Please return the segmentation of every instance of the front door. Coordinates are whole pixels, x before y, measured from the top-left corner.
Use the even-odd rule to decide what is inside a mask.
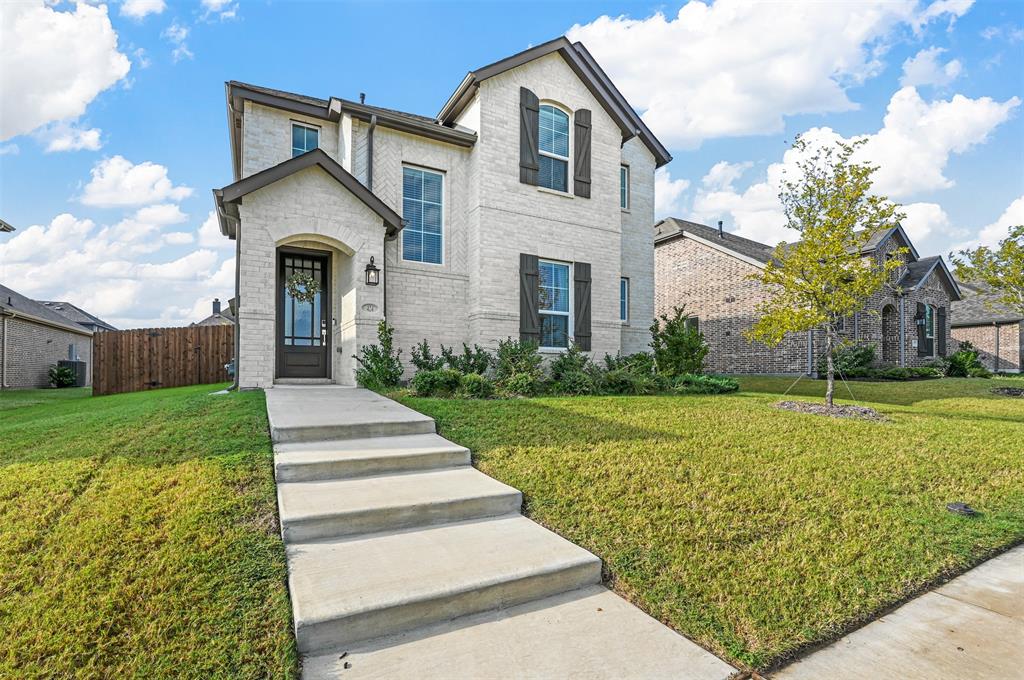
[[[303,249],[279,250],[277,285],[277,378],[330,378],[330,280],[329,273],[330,257],[328,253]],[[311,279],[319,290],[306,299],[304,282]]]

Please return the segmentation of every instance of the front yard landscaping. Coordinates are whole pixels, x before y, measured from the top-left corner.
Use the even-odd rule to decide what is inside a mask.
[[[284,551],[276,526],[275,492],[263,394],[259,392],[210,396],[218,386],[200,386],[91,398],[87,389],[0,392],[0,622],[0,678],[125,677],[257,678],[298,675],[286,588]]]
[[[774,409],[793,379],[742,378],[740,393],[719,396],[583,397],[488,400],[456,400],[402,397],[404,403],[436,418],[442,435],[471,448],[479,469],[525,492],[527,515],[603,557],[613,587],[654,616],[731,661],[750,668],[769,668],[810,645],[830,639],[942,578],[962,572],[995,553],[1024,540],[1024,402],[990,392],[994,386],[1024,386],[1021,380],[948,379],[900,383],[852,383],[857,403],[877,409],[887,422],[825,418]],[[826,387],[822,381],[801,380],[785,398],[821,397]],[[965,501],[982,514],[967,518],[946,511],[947,503]],[[850,404],[846,385],[837,385],[836,399]]]

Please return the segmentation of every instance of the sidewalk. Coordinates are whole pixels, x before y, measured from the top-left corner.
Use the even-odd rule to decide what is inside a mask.
[[[915,680],[954,678],[958,680],[984,680],[1021,677],[1024,672],[1024,546],[1020,546],[981,565],[935,590],[919,597],[845,637],[772,675],[773,680],[808,680],[831,677]]]

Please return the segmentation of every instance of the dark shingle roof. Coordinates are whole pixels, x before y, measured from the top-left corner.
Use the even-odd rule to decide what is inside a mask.
[[[57,312],[7,287],[0,284],[0,309],[8,309],[16,312],[20,312],[69,329],[73,329],[84,334],[91,334],[90,330],[74,322]]]
[[[995,323],[1011,323],[1024,320],[1024,316],[998,302],[999,296],[987,287],[979,284],[961,282],[960,285],[964,298],[951,304],[951,325],[955,327],[964,326],[985,325]]]
[[[720,233],[718,229],[695,222],[669,217],[655,225],[655,242],[659,243],[670,239],[685,231],[699,237],[719,244],[739,254],[766,264],[771,258],[774,249],[770,246],[753,240],[738,236],[727,231]]]
[[[899,285],[905,289],[912,289],[920,285],[936,265],[940,258],[937,256],[930,256],[907,264],[907,270],[903,278],[899,281]]]
[[[89,327],[98,328],[106,330],[117,330],[114,326],[70,303],[65,301],[37,301],[42,305],[58,313],[67,319],[79,324]]]

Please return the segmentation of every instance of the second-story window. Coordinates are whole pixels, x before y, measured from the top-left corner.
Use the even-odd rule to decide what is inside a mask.
[[[538,185],[562,192],[568,191],[569,142],[569,115],[552,105],[540,105],[539,110],[539,170]]]
[[[620,168],[620,208],[623,210],[628,210],[629,208],[630,197],[629,192],[629,167],[623,164]]]
[[[441,265],[443,261],[443,175],[439,173],[412,167],[403,167],[403,220],[405,225],[402,232],[402,260]]]
[[[292,128],[292,157],[296,157],[318,147],[319,128],[293,123]]]

